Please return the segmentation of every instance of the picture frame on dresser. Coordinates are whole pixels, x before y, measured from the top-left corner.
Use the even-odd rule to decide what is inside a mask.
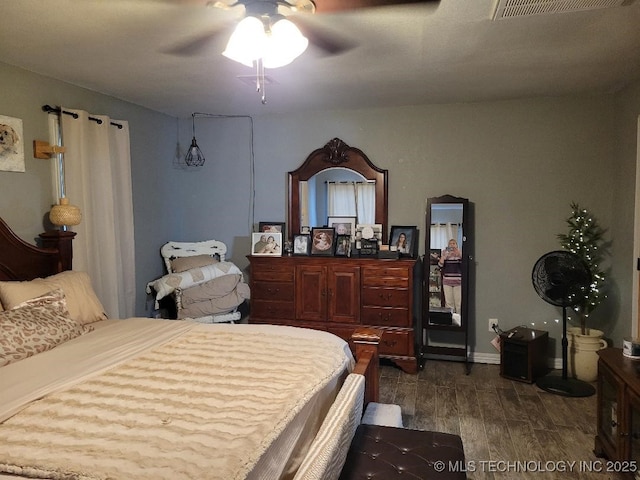
[[[251,249],[252,255],[259,256],[282,256],[282,233],[270,232],[258,232],[256,233],[252,233],[252,247]]]
[[[286,226],[285,222],[259,222],[259,227],[257,231],[267,233],[282,233],[282,238],[286,238]]]
[[[310,238],[311,238],[310,234],[294,234],[293,255],[300,256],[308,256],[310,253],[310,243],[311,245]]]
[[[335,257],[349,257],[351,253],[351,249],[352,243],[351,235],[347,234],[341,235],[336,235],[335,248]]]
[[[349,235],[352,242],[355,240],[356,226],[357,217],[345,216],[329,216],[327,219],[327,226],[335,229],[336,235]]]
[[[397,251],[403,257],[407,257],[416,258],[418,250],[418,231],[417,226],[395,226],[395,225],[390,228],[389,245],[391,250]]]
[[[312,228],[311,239],[311,248],[310,252],[312,256],[334,256],[335,238],[335,229],[323,227],[324,228]]]

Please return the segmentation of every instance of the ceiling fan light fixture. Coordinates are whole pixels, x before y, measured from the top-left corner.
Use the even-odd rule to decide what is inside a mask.
[[[308,46],[309,42],[307,38],[303,35],[295,24],[286,18],[282,18],[274,22],[271,28],[271,33],[268,37],[266,52],[263,58],[265,68],[276,68],[284,66],[290,63],[304,52]]]
[[[263,52],[267,37],[264,27],[263,22],[255,16],[248,16],[239,22],[231,36],[224,51],[221,53],[226,57],[247,66],[252,67],[254,61],[263,56]]]
[[[264,68],[276,68],[284,66],[290,63],[305,51],[309,43],[295,24],[279,15],[274,16],[267,16],[262,19],[255,16],[247,16],[239,23],[231,36],[222,54],[228,58],[250,67],[261,58]]]

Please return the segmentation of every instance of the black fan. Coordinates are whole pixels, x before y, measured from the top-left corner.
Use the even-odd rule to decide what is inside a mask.
[[[588,265],[581,257],[568,251],[561,250],[550,252],[544,255],[535,263],[532,273],[532,280],[535,291],[545,301],[553,305],[563,307],[562,367],[562,376],[550,375],[539,378],[536,383],[539,388],[549,392],[572,397],[585,397],[595,394],[595,388],[591,384],[567,376],[567,351],[568,347],[567,332],[567,308],[576,304],[582,299],[589,288],[591,281],[591,273]]]

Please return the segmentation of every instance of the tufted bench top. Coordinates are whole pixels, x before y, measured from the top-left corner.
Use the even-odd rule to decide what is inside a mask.
[[[345,464],[340,475],[339,480],[391,480],[450,479],[461,480],[466,479],[463,445],[460,437],[452,434],[375,425],[361,424],[357,429],[348,452]]]

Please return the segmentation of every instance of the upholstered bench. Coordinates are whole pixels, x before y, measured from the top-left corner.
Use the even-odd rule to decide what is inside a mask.
[[[412,430],[388,425],[394,423],[401,424],[401,415],[399,406],[376,404],[369,408],[368,414],[362,418],[365,383],[363,375],[349,374],[346,379],[311,445],[293,480],[391,480],[450,479],[461,480],[466,479],[464,453],[461,438],[456,435],[426,431]],[[362,419],[371,422],[383,420],[390,423],[384,425],[361,423]]]
[[[365,480],[424,479],[459,480],[466,479],[464,452],[460,436],[450,434],[377,425],[361,424],[357,429],[350,446],[339,480]]]

